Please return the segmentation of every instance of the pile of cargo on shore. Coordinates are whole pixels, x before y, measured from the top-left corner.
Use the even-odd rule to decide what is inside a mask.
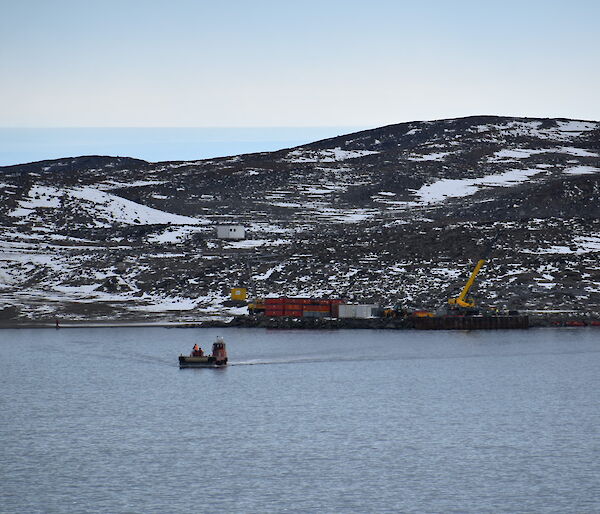
[[[480,271],[488,259],[488,255],[498,236],[487,243],[487,245],[465,284],[458,295],[446,299],[443,305],[434,312],[423,310],[408,311],[400,305],[383,309],[375,304],[350,303],[340,298],[308,298],[292,297],[260,298],[246,303],[247,289],[242,286],[231,290],[231,300],[245,302],[250,316],[261,315],[270,319],[282,318],[293,319],[359,319],[384,318],[391,320],[399,320],[402,327],[429,330],[438,330],[457,329],[461,330],[482,329],[522,329],[530,327],[528,317],[520,315],[517,311],[503,312],[496,308],[481,308],[469,294]]]
[[[513,311],[506,313],[495,311],[482,311],[471,309],[461,309],[451,308],[440,314],[423,310],[407,311],[399,307],[382,308],[376,304],[364,304],[352,303],[340,298],[316,298],[278,297],[252,300],[248,305],[249,317],[238,317],[235,324],[249,326],[285,326],[290,324],[285,320],[294,320],[291,325],[311,327],[316,326],[376,328],[382,326],[390,328],[411,328],[428,330],[445,329],[519,329],[528,328],[529,323],[528,317]]]

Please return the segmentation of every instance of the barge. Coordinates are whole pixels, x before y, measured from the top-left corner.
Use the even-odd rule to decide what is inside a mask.
[[[448,316],[416,317],[411,319],[412,327],[419,330],[483,330],[506,329],[525,329],[529,328],[529,320],[528,316],[518,315],[503,315],[487,316],[471,315],[469,316]]]

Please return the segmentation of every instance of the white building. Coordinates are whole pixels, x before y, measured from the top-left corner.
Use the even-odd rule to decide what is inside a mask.
[[[217,239],[241,240],[245,239],[245,228],[240,225],[221,225],[217,227]]]

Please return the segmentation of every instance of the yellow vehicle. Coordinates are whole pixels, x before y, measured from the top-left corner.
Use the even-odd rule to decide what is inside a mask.
[[[265,303],[263,298],[257,298],[252,300],[251,300],[249,304],[248,305],[248,310],[250,314],[255,314],[264,313],[265,309]]]
[[[413,317],[420,318],[430,317],[434,317],[435,315],[434,313],[429,311],[423,310],[417,310],[411,313],[412,318]]]
[[[386,307],[383,311],[383,317],[388,318],[401,318],[407,316],[407,311],[403,306],[398,304],[398,305]]]

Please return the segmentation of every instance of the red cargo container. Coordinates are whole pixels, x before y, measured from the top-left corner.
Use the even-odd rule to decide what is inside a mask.
[[[302,310],[304,306],[300,304],[287,304],[284,306],[285,310],[301,311]]]
[[[266,309],[265,310],[265,316],[273,317],[274,316],[283,316],[285,311],[282,309],[278,309],[268,308]]]
[[[304,298],[290,297],[284,297],[283,299],[285,304],[293,304],[297,305],[298,304],[302,304],[309,299]]]
[[[337,305],[345,303],[345,300],[341,299],[331,299],[330,301],[331,305]]]
[[[265,305],[283,305],[284,301],[284,298],[266,298],[264,301]]]
[[[302,317],[303,315],[303,311],[301,310],[286,310],[284,315],[287,317]]]
[[[321,312],[329,312],[330,310],[330,306],[328,305],[316,305],[312,304],[310,305],[304,305],[304,311]]]
[[[330,316],[329,312],[308,311],[303,311],[303,317],[306,318],[325,318]]]

